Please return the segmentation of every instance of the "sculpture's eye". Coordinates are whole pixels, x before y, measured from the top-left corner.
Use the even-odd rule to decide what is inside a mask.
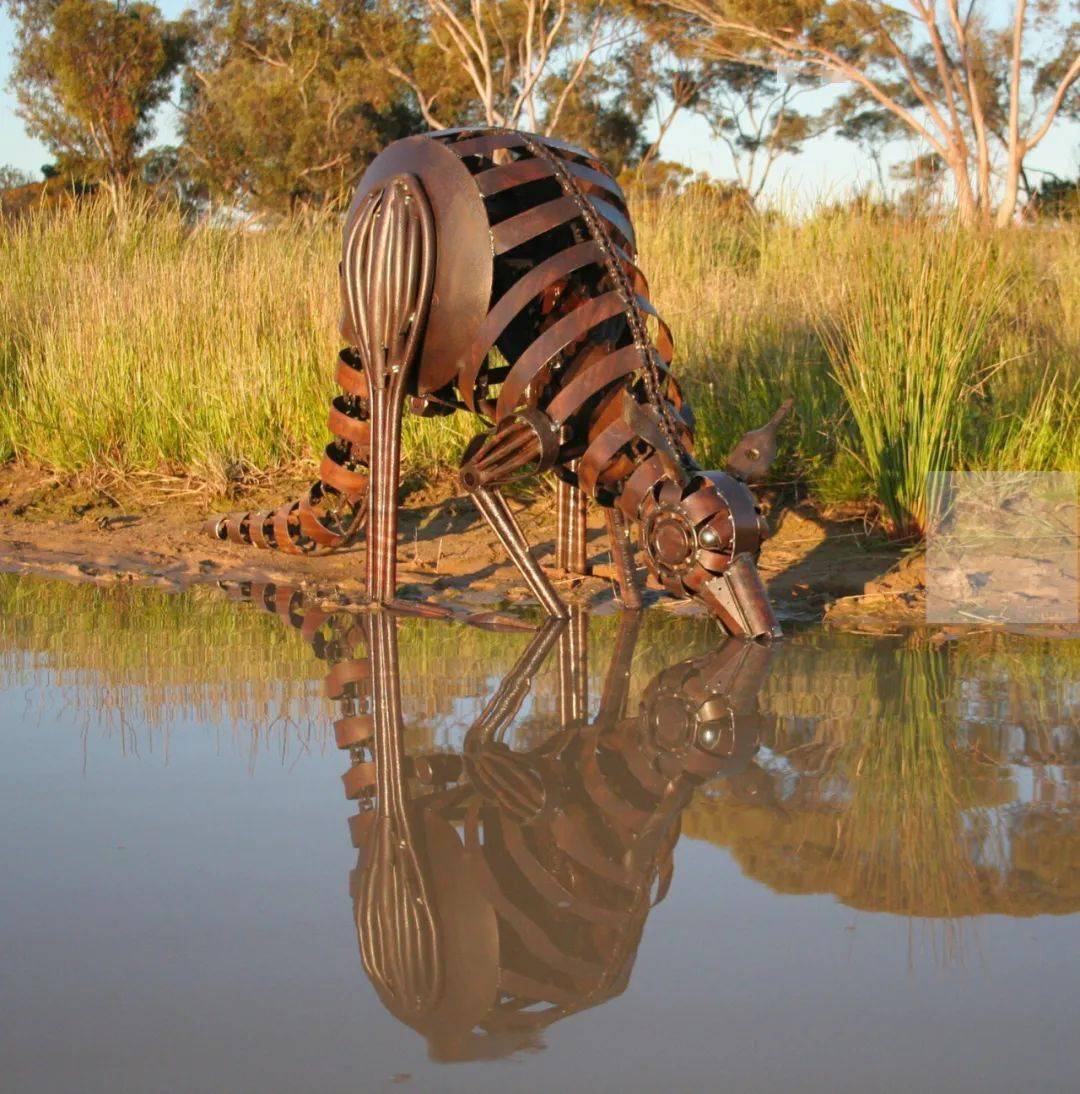
[[[755,460],[759,458],[761,454],[757,448],[751,447],[746,450],[746,454],[750,459]]]

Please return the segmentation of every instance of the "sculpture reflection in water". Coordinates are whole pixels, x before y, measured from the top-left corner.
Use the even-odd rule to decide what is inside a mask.
[[[597,623],[594,632],[616,635],[600,694],[589,695],[585,616],[550,623],[522,639],[523,653],[452,751],[434,751],[433,739],[406,750],[432,727],[422,718],[473,692],[492,670],[470,671],[475,655],[505,657],[474,630],[430,621],[407,633],[409,672],[398,672],[398,632],[392,615],[311,612],[291,591],[249,587],[245,592],[301,629],[330,667],[328,693],[342,708],[335,735],[353,759],[344,783],[358,810],[351,827],[360,855],[353,893],[364,965],[388,1009],[426,1035],[434,1055],[452,1060],[497,1055],[531,1043],[551,1021],[614,997],[626,987],[647,915],[671,883],[672,853],[680,834],[722,847],[749,877],[782,894],[830,894],[847,907],[921,921],[935,960],[963,960],[970,916],[1072,914],[1080,907],[1080,738],[1074,677],[1062,645],[947,648],[912,639],[868,643],[811,634],[772,649],[731,639],[710,654],[660,670],[638,697],[628,677],[635,644],[646,661],[667,644],[638,640],[639,616]],[[442,637],[435,670],[416,674],[418,659],[432,633]],[[402,680],[421,719],[402,721]],[[531,686],[541,671],[556,667],[555,709],[548,684]],[[446,693],[450,675],[471,677],[465,692]]]
[[[762,645],[731,639],[707,655],[660,672],[631,710],[630,667],[640,627],[639,613],[623,613],[595,718],[588,711],[587,616],[549,620],[533,633],[515,665],[468,728],[459,751],[407,754],[395,616],[385,611],[353,615],[306,610],[290,590],[248,586],[242,591],[300,628],[328,663],[327,693],[342,708],[334,733],[353,761],[344,779],[347,796],[359,803],[350,825],[359,860],[351,884],[359,946],[365,970],[387,1010],[425,1036],[435,1059],[459,1060],[495,1057],[536,1043],[538,1033],[553,1022],[618,995],[626,988],[649,911],[669,890],[682,813],[700,783],[747,770],[761,732],[757,693],[774,651]],[[554,655],[557,659],[558,729],[536,747],[518,752],[507,741],[508,732],[529,701],[533,679]]]

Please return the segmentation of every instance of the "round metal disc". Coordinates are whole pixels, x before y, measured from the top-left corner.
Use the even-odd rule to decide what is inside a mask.
[[[488,312],[492,293],[493,261],[487,212],[473,178],[458,155],[430,136],[421,135],[394,142],[373,161],[359,183],[345,221],[345,234],[367,194],[396,175],[411,174],[418,178],[433,210],[437,240],[434,289],[415,387],[418,394],[427,394],[439,390],[455,379],[467,355],[473,335]],[[347,340],[352,341],[352,331],[341,331]]]

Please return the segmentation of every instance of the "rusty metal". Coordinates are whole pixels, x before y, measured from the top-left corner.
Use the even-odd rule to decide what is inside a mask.
[[[641,613],[623,612],[594,717],[589,710],[587,615],[547,620],[532,637],[465,734],[460,753],[407,754],[407,717],[402,708],[396,615],[383,611],[358,615],[305,607],[299,594],[272,586],[244,585],[236,595],[257,602],[306,636],[316,654],[330,665],[326,690],[340,708],[334,735],[351,760],[343,787],[358,809],[349,826],[359,859],[350,884],[362,964],[389,1011],[424,1035],[436,1058],[462,1060],[514,1052],[552,1022],[613,999],[627,987],[648,913],[669,891],[681,815],[696,788],[707,780],[741,774],[750,765],[764,726],[757,697],[773,655],[772,647],[730,640],[703,657],[678,663],[658,674],[631,706],[630,671],[640,630]],[[558,724],[544,741],[529,750],[512,749],[507,738],[539,674],[557,650]]]
[[[636,610],[642,607],[642,596],[637,575],[633,551],[624,519],[620,511],[614,508],[604,509],[618,589],[619,598],[624,608],[631,610]]]
[[[556,568],[567,574],[584,575],[589,573],[587,549],[587,514],[585,498],[579,488],[571,482],[559,479],[557,486]],[[570,471],[577,470],[571,466]]]
[[[367,826],[367,845],[358,898],[357,926],[364,968],[382,998],[391,1002],[395,1013],[408,1014],[428,1009],[438,1001],[442,991],[441,939],[435,917],[431,882],[421,853],[416,812],[408,791],[405,774],[399,673],[397,669],[396,620],[382,613],[373,615],[368,629],[372,667],[375,770],[374,820]]]
[[[532,554],[525,537],[501,493],[485,485],[477,484],[470,488],[470,493],[479,510],[498,537],[508,555],[518,568],[533,594],[551,617],[563,618],[568,614],[568,609],[556,592],[551,582]]]
[[[725,464],[725,470],[748,483],[757,483],[763,480],[777,453],[777,433],[780,426],[793,408],[794,400],[789,398],[783,402],[771,419],[761,428],[750,431],[743,436],[729,454]]]
[[[337,375],[343,390],[331,409],[332,442],[315,485],[304,499],[272,513],[235,514],[210,523],[218,538],[311,553],[343,547],[357,538],[366,520],[369,594],[376,603],[393,599],[401,414],[407,395],[416,413],[476,412],[486,425],[465,453],[460,480],[546,610],[556,617],[567,613],[501,498],[499,489],[514,478],[552,471],[560,481],[556,566],[566,573],[588,573],[585,504],[589,498],[614,515],[606,521],[622,600],[629,607],[640,603],[627,527],[632,526],[656,579],[674,596],[700,598],[733,634],[767,638],[781,633],[758,581],[747,577],[767,530],[745,481],[762,477],[776,449],[775,435],[788,403],[764,429],[748,434],[732,452],[726,472],[705,472],[692,457],[693,420],[671,371],[672,334],[650,302],[647,282],[636,265],[634,232],[623,191],[590,153],[550,138],[504,129],[462,129],[438,132],[394,143],[376,159],[361,181],[347,218],[341,278],[345,340]],[[741,556],[738,581],[725,576]]]

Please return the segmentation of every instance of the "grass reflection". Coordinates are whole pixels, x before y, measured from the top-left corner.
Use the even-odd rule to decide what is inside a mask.
[[[781,644],[762,690],[763,746],[747,774],[704,788],[683,816],[684,834],[728,848],[746,873],[781,893],[828,893],[854,908],[945,919],[995,912],[1018,916],[1080,910],[1080,643],[987,634],[937,646],[920,637],[883,641],[848,635],[805,633]],[[325,666],[297,631],[251,604],[234,604],[212,587],[174,596],[139,587],[99,588],[0,575],[0,688],[54,687],[78,714],[89,741],[95,731],[127,752],[168,751],[170,732],[193,720],[209,724],[228,748],[285,759],[302,749],[332,750],[332,707],[324,695]],[[404,621],[400,626],[402,703],[409,716],[410,748],[452,749],[528,641],[526,635],[496,633],[443,622]],[[713,625],[650,611],[645,618],[631,676],[632,705],[657,675],[718,644]],[[535,747],[557,725],[553,666],[544,667],[514,729],[518,746]],[[588,656],[592,706],[609,661],[618,620],[608,616],[591,620]]]
[[[793,646],[772,676],[764,707],[777,717],[755,769],[742,779],[703,795],[688,813],[686,833],[730,848],[747,873],[784,893],[830,893],[855,908],[921,917],[952,918],[994,912],[1016,915],[1069,912],[1080,908],[1080,826],[1077,822],[1075,778],[1080,760],[1080,689],[1076,686],[1080,644],[986,636],[942,649],[921,640],[851,649],[844,640],[833,658],[819,639]]]

